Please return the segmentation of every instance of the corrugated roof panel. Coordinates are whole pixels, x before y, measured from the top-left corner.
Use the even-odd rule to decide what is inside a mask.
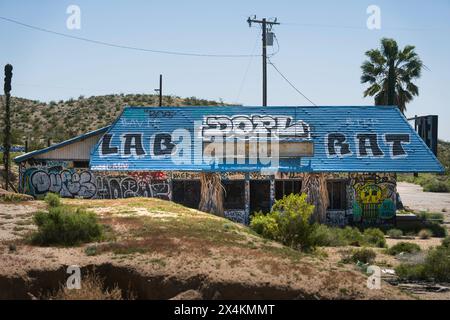
[[[50,146],[49,147],[29,152],[14,158],[14,162],[18,163],[33,158],[50,160],[50,159],[79,160],[88,160],[93,147],[101,136],[110,128],[107,126],[78,136]]]
[[[127,107],[95,147],[91,156],[91,170],[129,171],[133,170],[219,171],[223,172],[232,171],[250,172],[254,171],[315,172],[442,172],[443,167],[396,107],[386,106],[259,107],[225,106],[217,107],[203,106],[192,106],[188,107]],[[232,159],[225,163],[209,163],[203,155],[204,142],[223,135],[227,141],[235,139],[236,135],[254,142],[256,134],[265,134],[285,142],[313,141],[314,156],[280,159],[271,163],[252,162],[248,159],[244,162]],[[179,144],[183,139],[188,142],[188,146]],[[169,155],[171,149],[179,158]]]

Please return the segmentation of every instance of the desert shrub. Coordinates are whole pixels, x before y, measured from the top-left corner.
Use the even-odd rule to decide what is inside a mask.
[[[399,229],[391,229],[387,231],[387,234],[390,238],[397,239],[401,238],[403,235],[403,231]]]
[[[395,268],[396,274],[397,274],[399,278],[407,280],[422,280],[426,278],[424,269],[425,269],[423,264],[401,264]]]
[[[417,252],[421,250],[420,246],[414,243],[404,242],[399,242],[387,250],[387,253],[391,255],[396,255],[402,253],[413,253]]]
[[[302,250],[308,250],[314,246],[314,230],[317,226],[310,223],[310,218],[314,210],[314,206],[309,204],[306,200],[306,194],[299,195],[295,194],[291,194],[275,202],[271,212],[266,215],[259,213],[255,214],[251,221],[250,226],[253,230],[267,238],[275,240],[294,248]]]
[[[340,232],[342,232],[342,236],[349,245],[360,246],[364,243],[364,238],[362,234],[357,228],[353,228],[349,226],[347,226]]]
[[[316,227],[313,234],[314,242],[315,246],[320,246],[335,247],[344,246],[348,244],[346,240],[343,236],[342,229],[338,228],[331,227],[321,224]]]
[[[437,223],[430,223],[425,225],[426,229],[430,230],[432,234],[432,236],[437,237],[443,238],[447,236],[448,233],[446,227]]]
[[[450,249],[447,247],[442,245],[429,251],[423,263],[415,264],[401,264],[396,268],[396,272],[401,279],[416,280],[441,281],[446,282],[450,282]]]
[[[276,240],[279,232],[277,222],[272,215],[267,215],[261,212],[256,212],[251,220],[250,227],[256,232],[264,237],[272,240]]]
[[[442,224],[444,221],[444,215],[441,213],[423,212],[419,212],[421,213],[416,214],[416,216],[423,220]]]
[[[384,234],[380,229],[374,228],[369,228],[365,230],[364,231],[363,235],[365,243],[368,245],[382,248],[386,246],[386,241],[384,235]]]
[[[432,231],[428,229],[423,229],[418,233],[418,237],[421,239],[428,239],[432,237],[433,235]]]
[[[433,180],[428,182],[423,186],[424,191],[429,192],[443,192],[447,193],[450,192],[450,187],[449,183],[442,181],[437,180]]]
[[[450,192],[450,182],[448,174],[444,175],[426,174],[420,174],[417,178],[410,175],[403,175],[399,176],[400,180],[401,180],[421,185],[424,189],[424,191],[431,192]]]
[[[425,261],[425,274],[427,278],[432,279],[439,281],[450,281],[450,251],[447,247],[439,246],[439,247],[432,249],[428,254]]]
[[[60,197],[58,194],[54,193],[47,193],[44,198],[44,200],[48,205],[50,207],[57,207],[61,205]]]
[[[450,236],[448,236],[442,240],[441,245],[442,246],[448,248],[450,248]]]
[[[28,195],[10,192],[11,193],[6,193],[0,194],[0,201],[16,203],[24,201],[34,200],[32,199],[34,198]]]
[[[361,248],[363,249],[358,249],[352,252],[351,261],[357,263],[358,261],[364,263],[371,263],[375,260],[376,256],[376,254],[374,250],[366,248]]]
[[[82,209],[74,209],[64,206],[51,207],[47,213],[43,211],[36,213],[33,219],[38,229],[32,236],[31,240],[33,244],[42,245],[60,245],[69,246],[92,241],[100,239],[102,235],[102,227],[98,222],[95,214]]]
[[[423,229],[428,229],[432,231],[433,235],[433,236],[443,238],[447,236],[447,230],[444,226],[434,222],[424,221],[416,221],[418,222],[407,224],[409,225],[399,227],[398,225],[397,228],[401,229],[404,233],[405,234],[411,234],[416,235]]]

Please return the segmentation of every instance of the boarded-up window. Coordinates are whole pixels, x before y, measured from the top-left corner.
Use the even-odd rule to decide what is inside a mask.
[[[347,185],[346,181],[342,180],[338,180],[336,181],[328,181],[327,185],[329,197],[329,208],[327,209],[334,210],[343,210],[347,209],[346,185]]]

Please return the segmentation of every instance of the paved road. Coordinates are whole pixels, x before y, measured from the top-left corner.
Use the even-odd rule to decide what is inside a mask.
[[[413,184],[404,182],[399,182],[397,185],[397,191],[399,192],[403,205],[415,210],[421,211],[438,212],[445,212],[448,219],[450,216],[450,193],[440,193],[424,192],[422,187],[418,185]]]

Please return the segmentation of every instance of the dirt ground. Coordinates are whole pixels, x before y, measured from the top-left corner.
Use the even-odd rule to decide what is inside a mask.
[[[442,193],[424,192],[422,186],[405,182],[399,182],[397,185],[397,190],[399,193],[404,206],[408,207],[413,210],[418,211],[426,211],[439,213],[439,212],[443,213],[446,218],[446,221],[450,223],[450,193]]]
[[[315,254],[304,254],[256,236],[247,228],[220,218],[158,199],[124,199],[120,200],[63,200],[67,204],[83,206],[97,213],[102,224],[109,226],[114,237],[104,242],[71,248],[39,247],[30,245],[23,239],[33,228],[30,217],[36,211],[46,207],[41,201],[16,204],[0,203],[0,284],[3,288],[3,298],[8,298],[8,289],[14,297],[23,298],[24,292],[35,285],[43,286],[54,280],[57,270],[63,278],[62,266],[77,265],[82,267],[97,266],[104,274],[124,283],[133,279],[140,298],[166,298],[192,296],[183,293],[195,290],[200,297],[211,299],[229,298],[328,299],[414,299],[419,298],[402,292],[395,287],[383,282],[381,290],[369,290],[366,285],[368,277],[354,265],[340,263],[339,248],[319,249]],[[87,248],[95,248],[95,254],[88,254]]]

